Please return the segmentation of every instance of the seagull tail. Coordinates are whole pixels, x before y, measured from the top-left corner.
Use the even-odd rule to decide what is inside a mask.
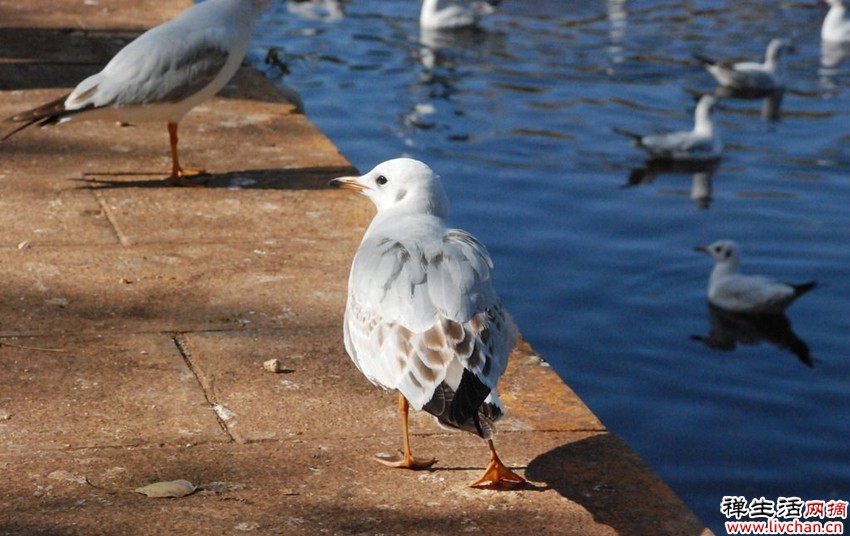
[[[795,299],[812,290],[817,287],[818,283],[817,281],[811,281],[806,283],[800,284],[791,285],[794,289],[794,293]]]
[[[631,138],[635,143],[635,144],[640,145],[643,138],[643,135],[636,133],[617,127],[613,127],[612,131],[617,134]]]
[[[713,65],[714,65],[718,62],[701,54],[697,53],[693,53],[692,55],[695,59],[708,66]]]
[[[485,402],[491,391],[486,385],[469,370],[465,370],[457,390],[453,390],[444,382],[437,387],[431,400],[423,406],[423,409],[435,417],[439,423],[445,426],[466,431],[477,435],[485,439],[491,439],[495,432],[495,423],[503,414],[501,407],[496,403]]]
[[[4,127],[12,124],[11,128],[0,136],[0,141],[5,140],[20,131],[34,124],[44,125],[56,123],[68,114],[65,108],[64,103],[69,94],[35,108],[14,115],[4,120],[3,123]]]

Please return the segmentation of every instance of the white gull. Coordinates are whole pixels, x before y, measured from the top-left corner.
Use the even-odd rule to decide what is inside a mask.
[[[695,110],[695,124],[692,130],[649,135],[637,134],[618,127],[613,128],[614,132],[632,138],[635,145],[647,151],[652,159],[676,161],[710,161],[720,158],[722,150],[722,144],[718,129],[713,120],[712,114],[717,102],[714,96],[704,94],[700,99]]]
[[[120,50],[101,71],[85,79],[69,93],[51,102],[8,118],[13,127],[1,137],[0,141],[33,124],[45,125],[73,120],[107,119],[126,123],[166,121],[170,140],[172,162],[170,178],[180,183],[186,174],[178,162],[178,123],[189,110],[214,95],[226,85],[237,71],[246,53],[256,17],[265,7],[269,0],[206,0],[187,9],[171,20],[147,31]]]
[[[493,288],[492,262],[484,246],[466,231],[448,228],[444,220],[448,212],[448,201],[437,175],[421,161],[403,158],[383,162],[363,176],[335,178],[330,184],[359,192],[373,202],[378,209],[359,246],[351,267],[344,323],[344,344],[355,365],[374,385],[398,391],[404,449],[400,456],[377,457],[385,465],[414,469],[430,467],[436,460],[414,458],[409,448],[408,407],[432,413],[441,425],[468,431],[488,440],[492,458],[484,475],[470,485],[476,487],[511,486],[525,481],[502,464],[493,446],[494,423],[504,414],[495,389],[517,340],[516,328]]]
[[[752,314],[780,314],[798,298],[815,287],[817,283],[813,281],[797,285],[784,283],[768,277],[759,275],[744,275],[739,273],[740,249],[733,240],[719,240],[709,245],[697,247],[696,250],[711,255],[716,262],[710,276],[708,287],[708,302],[727,311]]]
[[[782,75],[782,55],[787,47],[787,41],[778,38],[770,40],[765,53],[765,59],[763,63],[748,61],[739,62],[728,60],[719,62],[699,54],[693,54],[697,59],[701,61],[709,72],[721,86],[740,91],[774,91],[783,87],[784,83]]]
[[[846,19],[847,11],[843,0],[824,0],[831,6],[825,17],[821,29],[821,40],[825,42],[834,43],[839,43],[850,42],[850,19]]]

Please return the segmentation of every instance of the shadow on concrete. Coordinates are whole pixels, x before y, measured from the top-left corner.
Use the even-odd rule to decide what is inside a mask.
[[[359,174],[356,168],[349,166],[327,166],[290,169],[271,169],[236,171],[220,174],[204,174],[188,178],[189,187],[222,188],[235,190],[244,189],[312,190],[329,188],[328,183],[331,179],[342,176]],[[138,188],[158,188],[187,187],[187,185],[178,185],[161,174],[151,173],[140,173],[135,175],[123,173],[98,173],[94,172],[81,179],[71,179],[81,184],[79,188],[98,190],[107,189]]]
[[[653,534],[657,536],[668,534],[677,536],[698,535],[705,529],[702,525],[677,498],[628,447],[621,439],[611,433],[604,433],[563,445],[541,455],[530,462],[525,475],[532,480],[546,483],[566,498],[579,504],[592,514],[597,522],[613,527],[620,536]],[[672,511],[671,505],[680,505],[679,511]],[[691,520],[691,527],[686,526],[684,520]]]
[[[0,35],[0,55],[5,61],[0,64],[0,90],[19,90],[59,87],[63,88],[74,86],[88,74],[94,74],[104,66],[112,56],[139,34],[139,30],[91,30],[52,28],[4,28]]]

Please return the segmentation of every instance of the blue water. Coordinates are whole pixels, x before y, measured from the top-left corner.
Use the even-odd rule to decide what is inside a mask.
[[[302,94],[307,114],[362,172],[381,161],[405,154],[425,161],[441,174],[452,202],[452,223],[480,237],[495,259],[498,290],[527,338],[603,420],[661,475],[715,532],[723,534],[719,504],[724,495],[850,500],[850,376],[848,342],[850,286],[850,59],[829,70],[821,67],[819,28],[826,8],[813,1],[505,1],[497,14],[483,22],[484,31],[435,40],[420,35],[415,0],[361,0],[344,4],[344,18],[311,21],[276,2],[264,17],[250,53],[251,60],[275,78],[279,69],[262,62],[271,46],[292,70],[282,81]],[[711,197],[692,192],[693,172],[663,173],[643,184],[626,187],[631,170],[641,166],[644,155],[610,131],[614,125],[640,132],[691,128],[695,91],[712,91],[716,84],[689,56],[696,51],[719,57],[760,57],[773,36],[792,37],[797,51],[785,59],[789,85],[776,120],[763,117],[761,100],[726,100],[717,117],[726,148],[723,160],[711,179]],[[692,248],[720,238],[734,238],[743,247],[743,269],[797,282],[818,278],[822,285],[788,310],[792,328],[811,350],[812,368],[788,351],[766,341],[720,352],[691,337],[709,335],[710,319],[704,293],[712,261]]]

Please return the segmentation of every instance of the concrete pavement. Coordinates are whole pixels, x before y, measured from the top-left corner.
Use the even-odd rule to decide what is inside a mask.
[[[354,171],[337,149],[258,72],[244,67],[221,95],[190,112],[181,124],[182,163],[206,168],[211,174],[206,188],[174,188],[162,182],[169,165],[166,125],[119,126],[111,123],[71,123],[48,129],[29,129],[0,144],[0,470],[0,535],[260,534],[545,534],[704,535],[709,533],[682,501],[606,428],[526,343],[515,353],[500,392],[508,415],[500,424],[497,445],[504,460],[530,480],[528,485],[507,493],[466,488],[487,463],[486,443],[471,435],[443,430],[422,414],[412,418],[414,452],[440,459],[431,471],[409,472],[380,467],[368,456],[397,449],[401,441],[394,394],[377,390],[356,371],[343,350],[341,323],[348,267],[372,212],[367,200],[326,188],[327,179]],[[54,98],[102,65],[132,36],[175,15],[187,2],[113,0],[0,2],[0,116],[4,117]],[[149,499],[131,490],[154,482],[184,478],[201,487],[193,495],[177,499]],[[263,361],[279,358],[285,369],[277,375],[263,370]]]

